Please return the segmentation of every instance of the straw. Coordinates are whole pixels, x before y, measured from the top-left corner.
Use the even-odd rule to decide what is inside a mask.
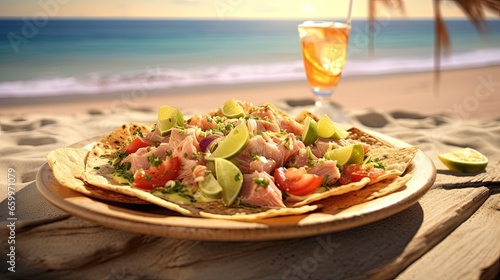
[[[349,0],[349,5],[347,18],[347,22],[346,22],[348,26],[351,26],[351,19],[352,5],[353,1],[351,0]]]

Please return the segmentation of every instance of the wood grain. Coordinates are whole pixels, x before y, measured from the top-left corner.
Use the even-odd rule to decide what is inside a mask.
[[[68,215],[43,199],[33,181],[49,150],[59,147],[65,147],[77,141],[106,132],[126,121],[151,121],[151,112],[145,114],[137,111],[106,113],[101,109],[102,115],[79,115],[72,117],[22,116],[27,121],[1,119],[1,124],[4,141],[1,148],[0,173],[5,179],[8,166],[16,169],[16,217],[16,274],[6,272],[5,254],[8,244],[0,240],[0,279],[254,279],[364,279],[377,276],[387,278],[410,279],[495,279],[499,271],[498,246],[500,204],[499,200],[498,131],[498,119],[482,123],[466,119],[456,120],[442,116],[415,117],[390,115],[379,111],[382,107],[367,114],[351,114],[355,123],[381,128],[377,131],[420,146],[433,160],[438,170],[437,186],[424,196],[418,203],[404,211],[380,221],[349,230],[306,238],[281,241],[228,243],[195,241],[156,237],[111,229]],[[485,150],[490,162],[486,173],[469,175],[450,173],[437,159],[437,154],[451,148],[469,146]],[[5,180],[0,180],[0,216],[6,217]],[[0,236],[6,236],[10,233],[3,218],[0,222]],[[214,104],[226,98],[234,98],[234,92],[215,96]],[[179,107],[192,108],[192,98],[180,97],[186,105]],[[368,125],[378,119],[384,122],[379,126]],[[382,104],[392,104],[401,110],[400,103],[393,101]],[[407,99],[407,94],[401,94],[401,100]],[[48,139],[54,139],[54,144],[47,144]],[[365,83],[359,83],[360,88],[366,88]],[[449,108],[450,104],[447,100],[444,105]],[[470,80],[474,87],[478,82]],[[483,114],[482,108],[475,113]],[[489,103],[493,109],[496,103]],[[352,102],[357,100],[349,96]]]
[[[459,173],[447,170],[438,170],[439,175],[435,183],[435,185],[445,188],[469,187],[488,186],[500,185],[500,160],[491,162],[490,161],[485,171],[481,172],[477,174],[473,174]]]
[[[500,188],[497,188],[494,192],[487,200],[482,207],[456,229],[442,242],[427,253],[417,262],[413,264],[406,270],[397,277],[400,279],[446,279],[450,275],[455,275],[462,279],[496,279],[500,269]]]
[[[458,191],[454,191],[454,195],[449,195],[451,191],[438,188],[431,190],[436,197],[442,198],[425,202],[429,203],[430,211],[426,211],[427,217],[419,230],[402,253],[392,262],[374,272],[370,273],[370,278],[374,279],[389,278],[395,277],[409,265],[424,254],[431,249],[463,222],[469,218],[484,202],[490,194],[490,189],[483,187],[475,189],[467,189],[465,193],[461,196],[457,196]],[[441,205],[446,205],[444,209],[436,210]]]
[[[434,269],[422,272],[418,260],[416,268],[410,265],[430,251],[443,239],[448,242],[446,237],[451,231],[452,243],[460,236],[454,237],[455,229],[464,225],[464,221],[489,197],[490,189],[483,187],[450,189],[434,188],[421,199],[419,203],[400,213],[375,223],[353,229],[321,236],[283,241],[226,243],[182,240],[143,235],[105,228],[97,224],[74,217],[27,228],[17,236],[17,260],[19,272],[16,277],[27,278],[36,276],[40,279],[68,278],[133,279],[298,279],[354,278],[393,278],[409,266],[408,275],[406,271],[400,275],[411,279],[413,269],[418,270],[417,276],[430,274]],[[463,270],[470,270],[477,274],[491,263],[489,256],[478,266],[477,262],[461,263]],[[484,215],[481,207],[476,222],[470,224],[496,223],[498,216]],[[442,255],[438,249],[432,262],[445,263],[454,249]],[[450,271],[449,276],[461,276]],[[462,251],[456,258],[464,256]],[[19,199],[25,199],[20,192]],[[26,188],[36,188],[32,184]]]

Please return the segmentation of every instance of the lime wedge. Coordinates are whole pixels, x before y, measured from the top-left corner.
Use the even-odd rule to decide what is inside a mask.
[[[488,158],[476,150],[469,148],[464,148],[448,153],[439,154],[438,157],[445,166],[449,169],[456,172],[471,173],[476,173],[481,171],[485,169],[488,163]]]
[[[307,147],[306,150],[306,154],[308,158],[308,159],[312,160],[316,158],[312,151],[310,147]]]
[[[203,181],[199,182],[199,188],[202,193],[208,198],[217,199],[221,198],[222,194],[222,188],[211,172],[205,176],[205,177]]]
[[[318,138],[318,125],[316,121],[308,115],[305,120],[304,127],[304,131],[302,135],[302,142],[307,146],[313,144]]]
[[[245,113],[242,107],[234,99],[230,99],[224,103],[222,107],[222,114],[228,118],[237,118],[244,117]]]
[[[225,159],[221,158],[215,158],[215,167],[216,171],[217,181],[222,188],[222,201],[225,206],[229,206],[233,204],[237,198],[243,184],[243,176],[241,172],[237,166],[231,162]]]
[[[344,139],[348,137],[349,136],[349,132],[346,130],[337,126],[337,129],[334,134],[332,138],[335,139]]]
[[[160,106],[158,113],[157,128],[160,132],[162,136],[167,136],[170,132],[173,127],[184,127],[184,119],[182,114],[180,110],[174,107],[170,106]]]
[[[245,148],[248,143],[250,137],[247,125],[245,120],[243,119],[225,138],[218,143],[218,145],[212,154],[208,156],[209,159],[220,158],[230,159],[238,154]]]
[[[336,160],[338,165],[341,167],[345,166],[347,164],[362,164],[364,159],[364,149],[362,144],[356,143],[358,144],[354,144],[341,147],[325,152],[324,158],[331,160]]]
[[[332,139],[342,139],[346,138],[349,134],[347,131],[340,127],[336,126],[332,120],[325,114],[319,119],[318,124],[318,133],[319,137],[323,138]]]

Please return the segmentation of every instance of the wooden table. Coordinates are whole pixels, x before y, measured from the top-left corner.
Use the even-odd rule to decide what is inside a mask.
[[[435,155],[444,147],[454,144],[444,137],[429,137],[434,141],[423,141],[433,132],[445,130],[455,121],[435,116],[421,119],[374,111],[350,113],[355,125],[363,125],[419,146],[434,162],[438,170],[436,182],[427,194],[411,207],[395,215],[367,225],[344,231],[298,239],[256,242],[212,242],[174,239],[139,234],[113,229],[69,215],[53,206],[40,196],[33,179],[44,160],[43,155],[55,146],[40,146],[35,158],[17,157],[15,152],[2,158],[1,229],[1,256],[2,278],[17,279],[35,278],[40,279],[366,279],[493,279],[498,276],[500,264],[500,157],[496,154],[487,154],[491,161],[486,171],[476,175],[458,175],[445,170]],[[8,178],[8,168],[15,168],[15,220],[9,219],[7,192],[9,181],[5,183],[3,178]],[[481,122],[467,123],[476,126],[477,131],[487,131],[486,127],[498,127],[498,120],[485,124]],[[8,261],[12,254],[10,246],[15,246],[15,272],[10,272]],[[388,120],[390,125],[378,126],[372,122],[376,117]],[[68,128],[69,121],[53,125],[60,129]],[[88,118],[102,118],[113,119],[113,116],[92,116]],[[494,132],[494,141],[499,140],[498,132]],[[493,147],[500,147],[499,142],[492,142]],[[15,240],[15,244],[8,244],[9,240]]]

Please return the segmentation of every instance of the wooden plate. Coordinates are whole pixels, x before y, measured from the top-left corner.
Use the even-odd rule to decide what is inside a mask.
[[[55,179],[50,168],[47,163],[42,166],[37,175],[36,182],[38,190],[48,201],[64,211],[76,216],[108,227],[137,233],[184,239],[218,241],[255,241],[288,239],[305,237],[334,232],[356,227],[380,220],[395,214],[413,205],[428,191],[435,181],[436,171],[432,162],[422,151],[418,151],[407,171],[413,176],[404,189],[384,197],[358,204],[352,193],[328,199],[324,208],[312,213],[294,216],[271,218],[255,222],[246,222],[186,217],[171,211],[152,205],[140,205],[117,203],[91,198],[61,186]],[[379,133],[368,131],[370,133],[396,146],[401,147],[409,146],[407,143]],[[88,139],[72,146],[83,147],[97,139]]]

